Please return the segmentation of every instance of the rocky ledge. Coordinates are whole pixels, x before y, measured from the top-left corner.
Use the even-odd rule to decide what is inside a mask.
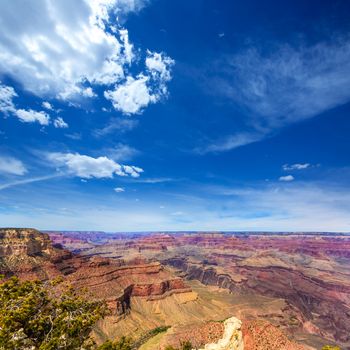
[[[10,228],[6,229],[0,229],[0,258],[3,258],[13,256],[32,256],[41,255],[46,252],[49,253],[52,247],[49,235],[45,234],[42,234],[36,230],[32,229],[19,229]]]
[[[130,308],[130,297],[164,298],[171,294],[192,291],[185,284],[182,278],[177,277],[167,270],[158,262],[149,262],[143,259],[136,259],[128,261],[94,257],[85,257],[71,253],[63,248],[58,244],[52,244],[48,235],[33,229],[21,229],[9,228],[0,230],[0,274],[7,276],[16,275],[23,280],[32,280],[36,279],[47,280],[60,276],[78,290],[87,290],[92,297],[99,300],[105,300],[113,312],[118,315],[128,312]]]
[[[242,323],[238,318],[232,317],[224,321],[224,330],[223,335],[221,339],[214,343],[207,344],[202,348],[198,350],[243,350],[244,348],[242,332],[241,329]]]

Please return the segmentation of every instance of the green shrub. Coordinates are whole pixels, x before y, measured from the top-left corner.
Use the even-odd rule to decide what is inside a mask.
[[[182,342],[181,345],[181,350],[190,350],[192,349],[192,345],[190,341],[184,341],[186,342]]]
[[[171,346],[168,346],[164,349],[167,350],[192,350],[192,345],[190,341],[183,341],[185,342],[181,342],[180,349],[177,349]]]
[[[95,322],[106,314],[106,308],[103,302],[89,301],[79,295],[71,288],[65,288],[61,293],[55,293],[51,284],[38,281],[20,281],[16,276],[0,284],[0,350],[30,349],[41,350],[73,350],[82,348],[87,349],[93,349],[94,343],[89,335]]]
[[[166,332],[170,327],[171,326],[160,326],[155,328],[150,331],[149,330],[149,335],[155,336],[156,335],[160,333]]]
[[[97,348],[97,350],[131,350],[132,348],[132,342],[131,338],[126,337],[122,337],[120,340],[113,342],[109,340],[104,343]]]

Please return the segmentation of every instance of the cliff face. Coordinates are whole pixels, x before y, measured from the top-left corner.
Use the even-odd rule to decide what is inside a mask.
[[[0,229],[0,258],[10,257],[17,256],[32,256],[41,255],[46,252],[52,249],[51,244],[50,237],[46,234],[40,234],[37,230],[31,229]]]
[[[158,233],[136,237],[132,240],[126,239],[109,240],[106,244],[94,247],[83,254],[97,254],[107,256],[118,256],[126,259],[131,255],[140,254],[145,257],[158,259],[164,264],[176,268],[181,276],[193,280],[198,280],[204,284],[227,289],[237,296],[260,295],[284,300],[296,316],[288,322],[280,325],[292,332],[303,332],[315,334],[341,344],[345,347],[350,345],[350,237],[346,235],[326,234],[291,233],[285,234],[246,234],[237,235],[217,233],[179,233],[175,235]]]
[[[350,327],[350,280],[336,281],[325,273],[318,276],[310,275],[303,271],[299,271],[293,267],[288,268],[283,266],[258,266],[246,265],[241,261],[237,261],[232,267],[232,257],[228,261],[219,263],[219,267],[215,266],[208,267],[202,264],[197,264],[185,259],[175,258],[165,261],[170,265],[182,270],[188,279],[196,279],[207,285],[217,286],[228,289],[233,293],[254,293],[273,297],[282,298],[287,301],[290,306],[299,311],[299,317],[295,322],[308,331],[342,343],[349,343],[350,339],[349,331]],[[228,266],[224,273],[220,272],[224,266]],[[310,324],[314,325],[309,328]]]
[[[65,274],[65,270],[70,271],[74,268],[75,263],[71,253],[60,248],[52,245],[49,236],[34,229],[17,229],[12,228],[8,229],[0,229],[0,273],[6,276],[16,275],[21,278],[30,280],[35,279],[45,280],[54,278]],[[70,260],[69,264],[66,260]]]
[[[0,274],[7,276],[16,275],[22,279],[30,280],[37,279],[46,280],[61,276],[78,290],[86,289],[96,299],[104,299],[115,314],[120,315],[127,312],[130,308],[130,297],[163,298],[172,293],[181,293],[191,291],[185,284],[182,279],[173,275],[158,262],[148,262],[143,259],[134,259],[127,262],[121,259],[117,260],[95,257],[85,257],[71,253],[52,243],[48,235],[33,229],[0,229]]]
[[[278,266],[245,266],[241,263],[227,269],[227,273],[220,273],[217,267],[209,267],[192,263],[183,259],[177,258],[167,260],[167,263],[185,272],[187,278],[198,280],[207,285],[213,285],[228,289],[233,293],[254,293],[284,299],[301,313],[298,322],[301,328],[310,321],[315,326],[306,330],[347,344],[350,340],[349,330],[350,326],[350,287],[349,283],[342,283],[320,277],[310,276],[294,269]]]
[[[181,293],[191,291],[185,284],[183,279],[177,277],[168,272],[159,262],[149,262],[134,260],[127,263],[123,261],[115,261],[108,259],[94,257],[85,262],[73,273],[67,276],[67,280],[77,289],[87,288],[97,299],[102,299],[106,300],[109,306],[117,315],[121,315],[129,310],[131,304],[130,297],[143,297],[148,300],[156,298],[164,298],[170,293]]]

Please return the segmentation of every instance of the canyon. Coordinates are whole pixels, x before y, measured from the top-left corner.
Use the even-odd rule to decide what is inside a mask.
[[[98,257],[86,257],[74,254],[64,249],[58,244],[52,244],[49,236],[32,229],[0,229],[0,273],[6,277],[15,275],[24,280],[32,280],[39,279],[44,281],[58,278],[62,278],[74,288],[81,291],[87,289],[90,295],[97,300],[105,300],[113,315],[119,316],[127,313],[130,308],[130,297],[161,298],[174,293],[182,293],[191,292],[190,288],[186,286],[183,279],[170,273],[158,262],[146,262],[142,259],[136,259],[126,262],[120,259],[116,260]]]
[[[95,325],[94,336],[97,342],[126,335],[143,340],[139,342],[141,350],[163,350],[168,345],[178,347],[183,340],[190,340],[196,349],[244,349],[248,350],[287,349],[294,350],[319,349],[326,344],[336,344],[350,350],[350,236],[342,234],[312,233],[236,233],[206,232],[146,233],[63,232],[51,231],[42,233],[33,229],[0,229],[0,273],[8,277],[16,275],[23,279],[51,280],[59,277],[76,289],[98,300],[105,300],[111,313]],[[227,346],[220,342],[228,331],[229,320],[234,320],[236,335]],[[158,327],[165,327],[165,331],[153,337],[147,336]]]
[[[306,340],[309,345],[320,346],[322,341],[340,344],[346,349],[350,347],[350,236],[345,234],[294,232],[282,233],[257,232],[253,233],[241,232],[224,233],[220,232],[184,232],[166,233],[130,234],[123,237],[118,234],[105,234],[103,245],[86,237],[80,242],[80,253],[84,255],[93,255],[129,259],[137,257],[159,261],[165,266],[171,267],[176,275],[188,281],[198,281],[202,284],[226,290],[238,299],[252,300],[260,295],[285,302],[282,312],[260,313],[262,317],[285,331],[296,339]],[[73,231],[68,234],[62,233],[54,239],[58,242],[67,237],[76,237]],[[237,317],[250,317],[238,310]]]

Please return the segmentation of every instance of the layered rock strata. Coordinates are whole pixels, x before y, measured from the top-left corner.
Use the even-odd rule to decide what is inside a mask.
[[[0,229],[0,273],[6,276],[17,275],[20,279],[30,280],[37,279],[46,280],[61,277],[75,288],[82,291],[86,289],[93,298],[106,301],[111,310],[118,315],[127,313],[130,308],[130,297],[142,297],[147,299],[158,298],[166,298],[169,294],[188,292],[192,290],[187,287],[182,279],[173,275],[158,262],[148,262],[143,259],[134,259],[127,262],[121,259],[117,260],[95,257],[83,257],[69,252],[56,244],[52,245],[49,236],[33,229]]]
[[[338,343],[345,348],[350,346],[350,236],[345,234],[315,233],[256,233],[252,234],[246,233],[232,234],[196,232],[198,233],[152,233],[133,238],[119,239],[112,240],[112,235],[106,244],[96,246],[83,252],[88,255],[117,256],[127,260],[131,256],[141,256],[156,259],[181,271],[179,275],[188,279],[195,279],[205,284],[227,289],[236,295],[259,295],[284,299],[297,316],[291,318],[288,322],[280,325],[292,332],[303,332],[315,334]]]

